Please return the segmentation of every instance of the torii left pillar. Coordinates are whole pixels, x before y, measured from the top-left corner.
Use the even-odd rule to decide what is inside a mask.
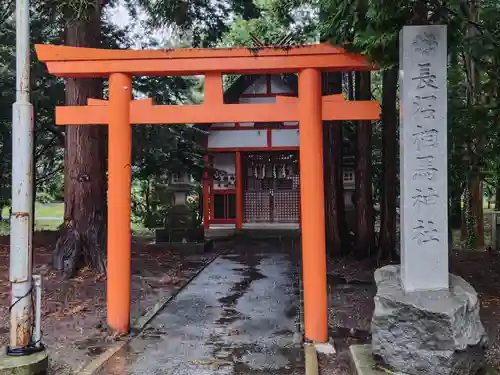
[[[132,98],[132,83],[131,76],[120,73],[112,73],[109,79],[109,103],[108,107],[109,115],[108,142],[108,203],[107,278],[107,303],[108,325],[114,331],[121,333],[128,333],[130,328],[131,273],[131,159],[132,128],[130,121],[130,102]]]
[[[300,151],[299,155],[300,167],[300,182],[301,210],[303,277],[305,338],[313,343],[326,343],[328,339],[327,292],[324,196],[322,113],[321,80],[321,72],[316,69],[304,69],[299,74],[299,123]]]

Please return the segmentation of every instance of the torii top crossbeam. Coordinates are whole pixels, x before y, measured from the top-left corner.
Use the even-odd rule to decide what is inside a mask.
[[[239,48],[231,49],[194,49],[134,51],[126,50],[108,50],[45,45],[37,45],[36,49],[39,59],[47,64],[49,73],[63,77],[85,77],[108,76],[117,72],[133,75],[205,75],[205,105],[186,105],[180,106],[154,105],[151,100],[131,101],[130,120],[132,124],[175,124],[198,123],[251,122],[281,122],[298,120],[298,102],[292,98],[278,97],[276,104],[232,104],[223,104],[222,73],[238,73],[244,74],[268,72],[280,73],[289,72],[298,72],[305,68],[314,68],[322,71],[369,70],[375,67],[362,56],[347,53],[341,48],[334,47],[328,44],[315,45],[285,49],[262,48],[258,49]],[[345,101],[343,95],[336,95],[323,97],[322,114],[322,120],[367,120],[379,118],[379,106],[377,102],[367,101]],[[57,107],[56,112],[56,123],[60,125],[83,124],[109,124],[107,101],[91,101],[87,107]]]
[[[288,48],[241,48],[195,49],[148,50],[110,50],[44,45],[36,45],[36,51],[39,59],[47,64],[49,73],[62,77],[86,77],[107,76],[112,73],[119,72],[139,76],[175,76],[202,75],[208,72],[222,72],[226,74],[295,73],[305,68],[312,68],[324,71],[359,71],[374,70],[374,65],[368,62],[366,58],[360,55],[348,53],[343,49],[325,43],[316,45]]]
[[[375,70],[374,66],[361,55],[347,53],[344,49],[325,44],[291,48],[186,49],[141,51],[107,50],[60,46],[36,45],[38,59],[46,63],[49,73],[62,77],[109,77],[109,101],[89,99],[87,106],[57,107],[56,120],[58,125],[109,124],[108,139],[108,219],[107,316],[109,328],[121,332],[128,332],[130,325],[130,265],[131,255],[130,232],[131,149],[131,124],[168,124],[236,122],[274,122],[299,121],[301,221],[302,233],[305,332],[307,340],[325,343],[328,338],[324,198],[322,121],[327,120],[374,120],[379,118],[380,104],[372,101],[345,101],[343,95],[321,96],[321,72]],[[278,97],[275,104],[225,104],[223,98],[222,74],[269,74],[273,73],[299,73],[299,98]],[[132,101],[132,76],[178,76],[183,75],[205,75],[205,98],[203,104],[182,106],[154,105],[151,99]],[[237,205],[242,206],[241,195],[237,195]],[[241,184],[241,179],[236,179],[236,185]]]

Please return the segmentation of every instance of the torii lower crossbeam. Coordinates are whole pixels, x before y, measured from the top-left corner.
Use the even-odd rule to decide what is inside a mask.
[[[194,49],[167,51],[124,51],[48,46],[36,46],[39,58],[47,64],[50,73],[66,77],[109,77],[109,101],[90,99],[86,107],[57,107],[56,120],[58,125],[109,124],[108,169],[108,240],[107,315],[109,327],[119,332],[128,332],[130,327],[130,281],[131,243],[130,239],[131,169],[131,124],[170,124],[236,122],[271,122],[300,121],[301,208],[305,330],[305,338],[313,342],[327,342],[328,336],[323,161],[323,143],[322,124],[324,120],[374,120],[379,118],[380,107],[377,102],[348,102],[340,95],[321,97],[321,71],[370,70],[374,67],[361,56],[349,54],[342,49],[323,44],[283,50],[270,48],[255,50],[243,49]],[[299,73],[299,98],[278,97],[275,104],[223,104],[222,73]],[[180,106],[154,106],[151,100],[132,100],[132,75],[187,75],[205,74],[205,99],[202,105]]]

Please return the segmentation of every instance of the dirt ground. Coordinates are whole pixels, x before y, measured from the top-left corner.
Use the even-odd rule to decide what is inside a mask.
[[[104,329],[106,296],[105,289],[105,278],[85,268],[76,278],[64,280],[61,274],[50,267],[53,246],[58,235],[54,232],[37,232],[34,237],[35,273],[43,275],[43,295],[42,318],[43,342],[48,347],[50,362],[50,375],[70,374],[104,351],[117,338],[109,337]],[[214,253],[187,253],[169,251],[165,248],[139,240],[134,240],[132,248],[132,322],[155,304],[159,298],[170,295],[185,284],[188,279],[213,257]],[[5,345],[8,341],[8,309],[10,302],[10,294],[8,278],[9,258],[9,237],[0,237],[0,344]]]
[[[330,261],[329,268],[329,316],[330,334],[335,340],[338,355],[332,358],[320,357],[321,375],[351,375],[350,362],[348,351],[350,344],[370,343],[370,322],[374,307],[373,300],[376,290],[373,279],[373,270],[357,262],[345,260]],[[482,251],[453,250],[450,257],[450,268],[451,272],[462,277],[474,286],[479,295],[481,302],[481,318],[490,341],[490,347],[487,354],[488,360],[494,369],[500,370],[500,254]]]

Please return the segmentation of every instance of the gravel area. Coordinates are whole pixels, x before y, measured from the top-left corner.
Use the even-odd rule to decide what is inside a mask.
[[[62,375],[74,373],[92,358],[102,353],[118,338],[109,336],[105,328],[106,284],[105,275],[98,275],[88,269],[84,269],[73,279],[65,280],[59,272],[53,270],[50,265],[52,253],[57,236],[56,232],[36,232],[34,238],[35,272],[43,276],[43,293],[42,316],[43,343],[47,346],[50,362],[49,375]],[[178,289],[212,257],[215,253],[184,253],[177,251],[170,251],[165,247],[149,244],[138,239],[133,241],[132,254],[132,277],[131,282],[132,290],[131,313],[132,320],[136,319],[155,304],[159,298],[170,295]],[[8,277],[9,257],[9,237],[0,237],[0,312],[0,344],[5,345],[8,340],[8,308],[10,304],[10,293]]]

